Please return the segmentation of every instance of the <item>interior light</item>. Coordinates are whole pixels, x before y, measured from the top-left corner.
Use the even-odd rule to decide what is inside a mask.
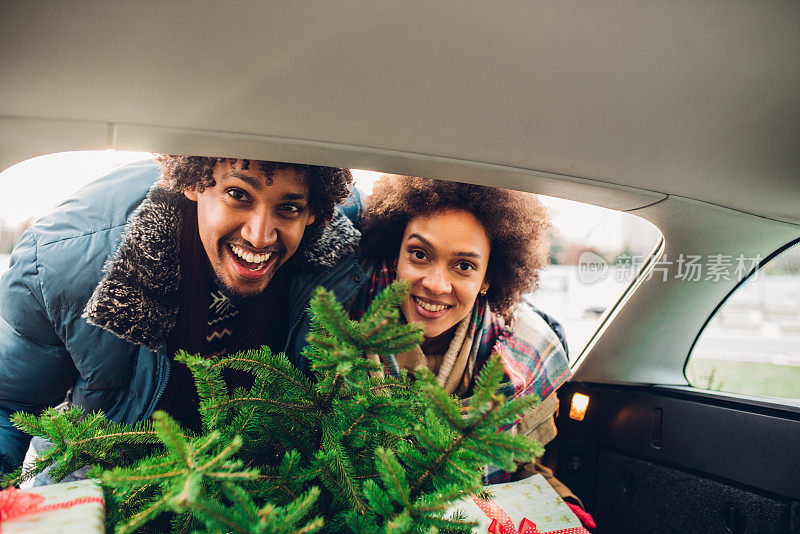
[[[589,396],[579,393],[575,393],[572,398],[571,406],[569,416],[572,419],[579,421],[583,421],[589,402]]]

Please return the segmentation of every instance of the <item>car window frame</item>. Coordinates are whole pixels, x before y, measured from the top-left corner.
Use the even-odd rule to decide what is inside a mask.
[[[608,307],[597,323],[597,327],[576,358],[571,364],[571,368],[574,372],[578,368],[607,328],[641,284],[647,280],[647,277],[663,254],[665,250],[666,244],[664,236],[662,232],[660,237],[636,274],[627,285],[613,304]]]

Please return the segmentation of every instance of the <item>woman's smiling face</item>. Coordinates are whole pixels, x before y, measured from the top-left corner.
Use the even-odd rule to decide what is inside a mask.
[[[470,212],[454,209],[433,214],[414,217],[407,224],[402,238],[397,265],[397,278],[407,281],[411,287],[410,293],[400,306],[407,321],[422,323],[425,327],[424,336],[430,340],[449,331],[469,314],[480,291],[489,286],[485,280],[490,251],[490,240],[482,223]]]

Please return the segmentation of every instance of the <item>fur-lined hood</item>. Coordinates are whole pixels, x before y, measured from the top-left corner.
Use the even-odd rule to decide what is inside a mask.
[[[124,340],[156,349],[162,344],[174,326],[178,311],[180,280],[180,240],[184,204],[190,201],[183,195],[156,185],[149,192],[146,198],[132,216],[123,234],[118,249],[104,267],[104,275],[88,302],[83,315],[90,324],[106,329]],[[357,248],[361,234],[346,216],[337,209],[331,222],[324,226],[313,226],[307,229],[299,248],[291,260],[300,271],[311,273],[332,268]]]

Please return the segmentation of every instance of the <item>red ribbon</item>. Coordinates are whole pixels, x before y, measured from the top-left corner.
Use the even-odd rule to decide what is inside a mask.
[[[519,529],[519,534],[538,534],[539,532],[536,527],[535,523],[524,517],[520,524]]]
[[[518,534],[518,533],[511,519],[503,509],[493,501],[483,500],[473,495],[472,498],[476,504],[485,514],[489,519],[493,519],[489,529],[490,534]]]
[[[522,519],[518,530],[514,525],[512,520],[502,508],[493,501],[489,501],[480,499],[473,495],[472,498],[478,507],[485,513],[488,518],[492,520],[488,530],[489,534],[540,534],[537,529],[535,523],[526,518]]]
[[[100,497],[84,497],[75,499],[68,501],[41,506],[45,498],[37,494],[18,490],[13,486],[1,491],[0,492],[0,523],[17,517],[34,513],[45,512],[61,509],[65,509],[78,505],[88,503],[99,503],[104,506],[104,500]]]
[[[18,491],[15,487],[12,486],[0,492],[0,522],[31,513],[37,510],[40,504],[44,501],[44,497],[36,494]]]
[[[523,518],[518,531],[513,527],[513,523],[507,524],[501,524],[497,519],[493,519],[488,529],[488,534],[509,534],[513,533],[524,534],[541,534],[536,528],[536,524],[526,518]],[[508,530],[509,526],[511,530]]]
[[[570,503],[566,503],[570,508],[573,512],[579,519],[585,528],[590,529],[596,528],[596,525],[591,515],[578,506],[574,504]]]

